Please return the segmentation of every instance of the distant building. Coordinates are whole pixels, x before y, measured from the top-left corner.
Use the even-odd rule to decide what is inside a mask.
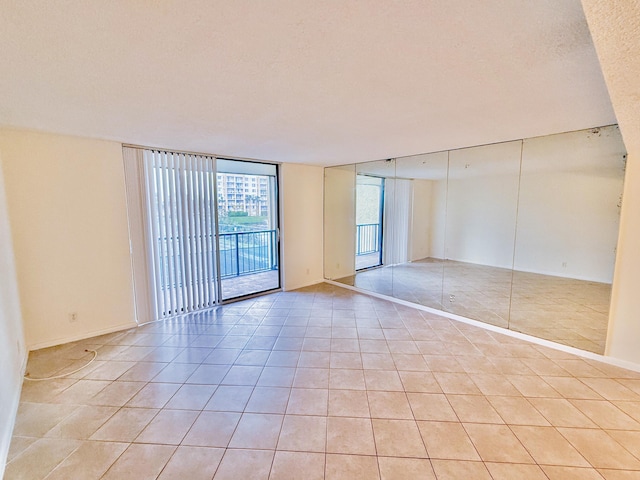
[[[246,212],[250,216],[269,216],[269,177],[267,176],[226,173],[218,173],[217,176],[219,209],[225,212]]]

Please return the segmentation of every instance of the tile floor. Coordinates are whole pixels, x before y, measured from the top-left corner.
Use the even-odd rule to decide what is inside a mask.
[[[273,294],[220,307],[215,310],[31,353],[27,370],[34,377],[71,371],[91,358],[83,349],[95,349],[99,356],[88,368],[63,379],[40,382],[25,381],[5,479],[293,479],[547,479],[551,480],[596,479],[615,480],[640,478],[640,374],[575,356],[330,285],[322,284],[297,291]]]
[[[611,289],[610,284],[585,281],[516,271],[461,262],[427,259],[393,266],[362,271],[336,281],[470,318],[592,352],[602,354],[605,346]]]

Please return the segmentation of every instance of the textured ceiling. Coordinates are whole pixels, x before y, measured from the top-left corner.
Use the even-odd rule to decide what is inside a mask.
[[[594,39],[607,83],[611,92],[611,99],[619,120],[621,130],[628,151],[636,157],[640,157],[640,112],[638,106],[640,102],[640,1],[624,2],[613,2],[609,0],[583,0],[589,24],[594,32]]]
[[[104,2],[80,0],[50,1],[0,0],[0,124],[169,148],[271,160],[329,165],[408,155],[561,132],[615,123],[614,115],[579,0],[490,0],[479,2],[447,0],[326,0],[192,0],[188,1],[114,0]]]

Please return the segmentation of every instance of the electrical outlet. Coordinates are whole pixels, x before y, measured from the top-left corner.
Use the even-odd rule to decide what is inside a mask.
[[[77,322],[78,318],[78,316],[77,312],[71,312],[73,313],[69,313],[69,321],[70,323],[74,323]]]
[[[450,303],[454,303],[455,301],[455,295],[453,294],[452,293],[449,297],[449,299]]]
[[[567,268],[567,262],[562,262],[562,266],[563,268]]]

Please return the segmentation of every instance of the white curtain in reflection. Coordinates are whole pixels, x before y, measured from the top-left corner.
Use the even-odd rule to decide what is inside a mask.
[[[409,262],[409,252],[411,225],[411,219],[413,192],[413,185],[411,180],[403,179],[392,179],[388,178],[385,182],[383,241],[383,261],[384,265],[391,265]]]

